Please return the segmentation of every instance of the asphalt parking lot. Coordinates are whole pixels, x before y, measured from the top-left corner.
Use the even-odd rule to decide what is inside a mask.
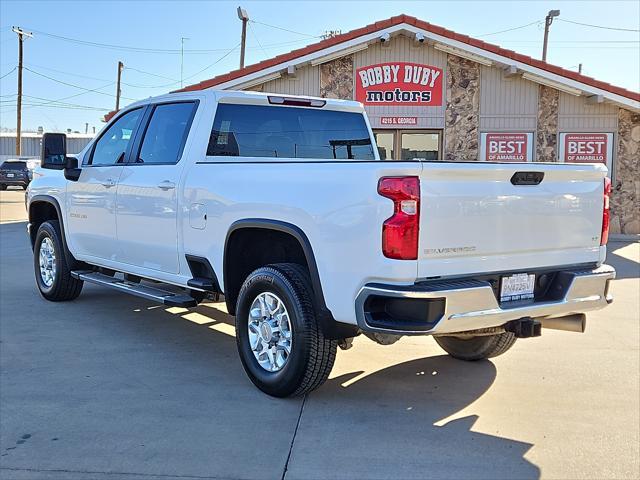
[[[339,351],[336,366],[327,384],[305,398],[278,400],[264,395],[247,380],[236,353],[232,319],[220,304],[207,303],[191,311],[167,308],[86,284],[80,299],[70,303],[48,303],[39,297],[33,279],[31,251],[25,232],[24,192],[12,190],[0,194],[0,479],[197,479],[524,478],[640,478],[640,406],[640,316],[639,243],[611,242],[609,261],[619,272],[612,289],[616,300],[608,309],[590,314],[586,334],[544,330],[542,338],[519,341],[510,352],[491,361],[467,363],[448,358],[430,338],[406,338],[392,346],[382,347],[360,336],[349,351]]]

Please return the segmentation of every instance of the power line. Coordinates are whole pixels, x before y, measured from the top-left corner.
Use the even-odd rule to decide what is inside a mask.
[[[107,88],[105,87],[101,87],[97,89],[88,89],[84,87],[66,82],[49,76],[33,70],[27,67],[23,67],[28,71],[34,74],[48,79],[55,82],[68,86],[82,90],[86,92],[91,92],[112,97],[115,97],[115,95],[103,92],[97,91],[102,88]],[[121,98],[133,101],[137,101],[137,99],[129,98],[125,97],[121,97]]]
[[[49,106],[53,108],[59,107],[60,108],[78,108],[105,111],[103,110],[110,110],[106,108],[84,105],[68,103],[52,103],[53,101],[48,101],[45,103],[36,100],[40,97],[31,97],[24,95],[24,97],[31,98],[35,100],[26,101],[23,105],[36,106]],[[4,101],[0,101],[0,107],[13,107],[18,105],[14,100],[8,100]],[[42,100],[48,100],[47,98]]]
[[[215,65],[221,61],[235,51],[240,45],[240,43],[239,43],[231,49],[224,55],[211,64],[205,67],[199,71],[194,74],[184,78],[183,80],[186,80],[194,77],[202,73]],[[175,83],[179,83],[181,82],[177,82]]]
[[[40,65],[33,64],[29,62],[26,66],[36,67],[36,68],[50,71],[70,76],[87,79],[100,81],[103,82],[110,81],[106,79],[86,75],[64,71],[57,69]]]
[[[100,109],[101,110],[105,110],[105,108],[100,107],[77,104],[65,102],[61,102],[60,100],[56,100],[40,97],[28,95],[24,95],[24,97],[30,98],[36,100],[51,102],[72,106],[90,108]]]
[[[249,30],[250,30],[252,35],[255,39],[258,45],[266,56],[268,56],[269,55],[264,48],[260,42],[251,24],[249,24]]]
[[[17,67],[14,67],[14,68],[10,70],[10,71],[5,74],[1,76],[0,75],[0,80],[6,77],[15,71]]]
[[[525,28],[535,24],[539,24],[543,22],[543,20],[537,20],[530,23],[516,27],[511,28],[495,32],[488,33],[480,35],[477,35],[477,37],[483,37],[488,36],[495,35],[508,32]]]
[[[107,108],[76,106],[59,105],[44,103],[36,103],[24,102],[23,105],[30,108],[57,108],[78,110],[99,111],[109,111],[109,109]],[[8,108],[5,110],[3,110],[4,113],[12,111],[18,104],[14,104],[12,105],[0,105],[3,108]]]
[[[613,27],[604,26],[584,23],[565,19],[561,18],[557,18],[557,20],[567,23],[583,26],[601,29],[630,32],[636,32],[634,33],[640,32],[640,30],[636,29],[632,29]]]
[[[130,51],[145,53],[176,54],[181,54],[181,49],[171,49],[149,48],[103,43],[85,40],[39,31],[33,30],[38,34],[50,37],[55,39],[83,45],[88,46],[117,50]],[[227,50],[222,48],[220,49],[196,49],[184,50],[184,53],[194,53],[203,54],[223,51]]]
[[[178,81],[176,79],[145,71],[131,67],[125,65],[125,69],[135,71],[144,74],[156,77],[170,80],[174,81]]]
[[[250,19],[249,22],[261,25],[280,30],[312,38],[321,38],[321,36],[319,35],[312,35],[305,33],[294,31],[286,28],[273,25]]]
[[[65,100],[66,100],[90,93],[95,93],[93,92],[102,93],[98,91],[103,89],[109,87],[113,86],[116,83],[112,81],[112,82],[97,88],[84,91],[71,95],[60,98],[56,100],[55,101],[59,102]]]

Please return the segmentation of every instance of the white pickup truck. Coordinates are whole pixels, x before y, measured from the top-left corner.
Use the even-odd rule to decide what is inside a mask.
[[[602,308],[612,301],[607,288],[616,271],[604,264],[609,221],[608,198],[610,189],[604,166],[589,164],[381,161],[362,105],[357,102],[232,91],[204,91],[171,94],[138,102],[122,110],[78,156],[68,157],[63,134],[46,134],[43,140],[42,168],[37,171],[27,194],[30,239],[33,247],[36,283],[43,297],[52,301],[73,300],[88,281],[173,306],[193,307],[202,300],[224,296],[229,313],[236,316],[236,339],[241,361],[252,383],[274,397],[304,394],[321,385],[331,372],[338,346],[349,348],[352,338],[361,333],[384,345],[404,335],[431,335],[450,355],[463,360],[485,359],[506,352],[518,338],[540,336],[541,327],[583,332],[586,311]]]

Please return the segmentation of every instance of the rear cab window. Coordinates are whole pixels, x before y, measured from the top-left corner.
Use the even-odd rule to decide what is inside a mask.
[[[295,159],[357,160],[364,161],[375,160],[374,149],[363,113],[286,106],[230,104],[220,103],[217,108],[207,151],[207,156],[244,157],[257,157]]]
[[[5,161],[0,167],[0,169],[5,170],[11,170],[20,171],[27,170],[27,166],[26,162],[16,161]]]

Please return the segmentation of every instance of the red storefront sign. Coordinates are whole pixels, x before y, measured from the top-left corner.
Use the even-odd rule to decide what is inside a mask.
[[[564,134],[564,140],[563,161],[577,163],[607,163],[608,149],[608,134],[590,134],[584,133],[582,134]]]
[[[443,73],[440,68],[422,64],[403,62],[389,62],[362,67],[356,70],[356,99],[365,105],[393,105],[416,106],[442,106]]]
[[[380,118],[380,125],[417,125],[417,117],[395,116],[385,116]]]
[[[528,134],[524,133],[487,133],[485,136],[485,147],[484,149],[486,161],[523,162],[530,160],[529,156],[528,141]]]

